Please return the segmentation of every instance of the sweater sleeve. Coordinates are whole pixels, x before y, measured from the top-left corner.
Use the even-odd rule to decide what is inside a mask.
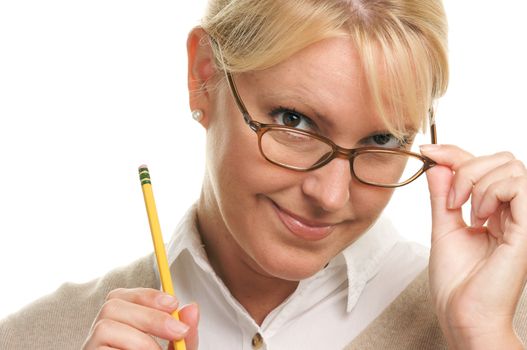
[[[19,311],[0,321],[0,348],[14,350],[35,348],[61,350],[80,349],[86,338],[93,322],[109,291],[118,288],[133,288],[137,287],[160,288],[155,272],[153,255],[148,255],[127,266],[114,270],[102,277],[87,283],[81,284],[66,283],[53,293],[30,304]]]

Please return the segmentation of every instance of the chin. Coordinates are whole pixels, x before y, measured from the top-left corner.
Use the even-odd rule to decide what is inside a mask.
[[[312,276],[324,268],[331,258],[323,259],[323,254],[315,252],[303,251],[290,251],[284,250],[280,252],[271,252],[256,260],[258,265],[267,275],[284,280],[293,281],[299,281],[308,278]]]

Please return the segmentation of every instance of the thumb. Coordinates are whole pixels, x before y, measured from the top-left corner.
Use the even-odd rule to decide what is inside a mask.
[[[451,169],[445,166],[437,165],[426,172],[431,203],[432,217],[432,241],[435,241],[443,236],[443,235],[458,229],[466,227],[465,223],[462,216],[462,208],[449,209],[448,206],[449,196],[451,189],[453,174]]]
[[[196,303],[192,303],[182,307],[179,311],[180,320],[189,326],[190,328],[185,338],[186,350],[198,350],[198,332],[199,312],[199,308]]]

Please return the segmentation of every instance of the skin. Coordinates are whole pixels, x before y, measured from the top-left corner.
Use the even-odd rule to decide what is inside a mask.
[[[177,340],[184,337],[189,350],[198,349],[197,325],[199,317],[198,308],[196,304],[187,305],[180,309],[179,315],[182,322],[177,321],[171,316],[172,312],[178,308],[179,304],[176,298],[157,290],[147,288],[121,289],[112,290],[108,295],[91,328],[83,349],[162,349],[151,336],[169,340]]]
[[[233,295],[258,323],[294,291],[299,281],[314,274],[373,224],[391,197],[392,191],[361,184],[352,177],[347,160],[336,159],[320,169],[309,172],[296,172],[278,167],[266,161],[259,153],[256,136],[243,121],[226,86],[213,66],[210,48],[202,44],[205,33],[198,28],[191,32],[188,42],[190,108],[203,110],[204,117],[200,122],[207,132],[207,165],[202,192],[198,205],[198,225],[211,264]],[[522,348],[512,328],[512,319],[527,273],[527,173],[522,164],[507,153],[476,157],[454,146],[423,147],[422,152],[440,164],[427,173],[432,203],[433,228],[430,267],[431,291],[442,329],[452,349]],[[346,149],[363,146],[369,135],[387,130],[375,115],[353,44],[346,38],[333,38],[314,44],[268,70],[234,75],[239,91],[252,117],[257,120],[268,117],[269,111],[279,106],[294,108],[313,119],[319,132]],[[172,320],[169,313],[177,307],[177,300],[171,299],[169,305],[161,303],[163,293],[148,289],[118,289],[110,293],[93,326],[83,349],[124,349],[139,345],[156,347],[150,335],[172,340],[185,337],[188,350],[197,349],[198,308],[194,304],[180,309],[181,322]],[[309,226],[330,225],[325,236],[316,240],[295,235],[284,221],[294,217]],[[476,228],[463,223],[459,207],[471,197]]]
[[[319,169],[309,172],[299,172],[281,168],[266,161],[258,151],[256,134],[245,124],[226,86],[212,82],[207,85],[208,95],[202,94],[199,98],[206,117],[202,122],[207,131],[207,171],[198,210],[200,230],[211,263],[236,299],[244,306],[258,323],[296,289],[299,280],[309,277],[324,267],[331,259],[352,242],[373,223],[389,200],[392,191],[361,184],[351,177],[348,160],[338,159]],[[310,116],[325,135],[344,147],[351,148],[359,146],[366,136],[385,129],[381,121],[373,116],[373,106],[369,99],[354,47],[348,39],[333,39],[316,44],[298,53],[292,58],[264,71],[236,75],[238,90],[254,119],[263,121],[274,107],[287,106]],[[282,213],[292,214],[313,225],[331,225],[331,233],[322,240],[310,241],[296,237],[280,220]],[[205,61],[210,53],[202,48]],[[198,72],[202,61],[197,59]],[[324,116],[314,119],[314,113]]]
[[[441,164],[427,172],[431,196],[433,228],[432,233],[432,246],[429,267],[431,293],[442,329],[452,349],[523,349],[523,345],[514,332],[512,324],[516,306],[525,284],[527,273],[527,172],[523,163],[515,159],[513,155],[507,152],[481,157],[476,157],[457,147],[449,145],[423,147],[422,152]],[[462,219],[461,206],[471,198],[472,225],[467,225]]]

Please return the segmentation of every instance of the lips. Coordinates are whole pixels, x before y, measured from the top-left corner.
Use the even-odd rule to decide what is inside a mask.
[[[310,241],[318,241],[328,236],[334,228],[334,225],[325,223],[317,223],[300,217],[281,208],[273,202],[273,206],[280,220],[289,231],[299,238]]]

